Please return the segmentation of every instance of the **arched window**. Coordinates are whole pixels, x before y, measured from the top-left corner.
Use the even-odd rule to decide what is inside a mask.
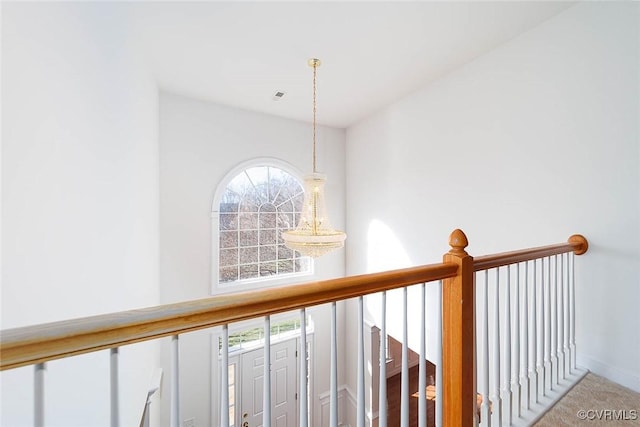
[[[222,285],[237,282],[247,282],[299,274],[307,274],[312,272],[311,259],[285,247],[281,236],[282,232],[295,227],[298,221],[303,202],[304,192],[300,181],[284,169],[271,165],[260,165],[245,168],[231,177],[220,194],[217,214],[218,218],[218,284]]]

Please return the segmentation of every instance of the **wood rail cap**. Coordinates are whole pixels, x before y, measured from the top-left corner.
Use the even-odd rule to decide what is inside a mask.
[[[568,240],[569,243],[577,247],[573,250],[576,255],[581,255],[587,252],[588,248],[588,243],[587,239],[583,236],[579,234],[575,234],[570,236]]]
[[[468,255],[464,249],[468,246],[468,240],[464,232],[460,229],[456,229],[450,234],[449,243],[451,247],[449,254]]]

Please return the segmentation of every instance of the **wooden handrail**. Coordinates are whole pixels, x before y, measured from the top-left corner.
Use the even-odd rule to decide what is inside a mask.
[[[451,233],[450,242],[451,250],[443,256],[444,263],[454,263],[458,265],[458,274],[454,277],[445,279],[443,283],[442,304],[442,320],[443,324],[442,343],[442,363],[444,375],[443,394],[443,425],[460,426],[475,426],[476,383],[475,370],[475,291],[474,272],[573,251],[579,256],[588,250],[588,241],[581,235],[572,235],[566,243],[472,258],[465,250],[468,245],[467,237],[459,228]]]
[[[503,266],[532,260],[564,253],[573,252],[577,255],[583,255],[588,249],[588,242],[584,236],[577,234],[571,236],[566,243],[562,243],[534,248],[520,250],[476,257],[474,259],[474,271],[481,271]]]
[[[442,296],[443,380],[443,420],[445,425],[474,426],[476,394],[475,379],[475,299],[474,272],[569,252],[581,255],[588,250],[588,241],[582,235],[572,235],[566,243],[473,258],[465,250],[469,242],[462,231],[455,230],[450,237],[451,250],[444,255],[442,263],[404,269],[231,294],[160,306],[0,331],[0,371],[159,338],[337,301],[353,298],[421,283],[443,280]]]
[[[457,274],[458,266],[454,263],[440,263],[418,267],[301,284],[211,297],[197,300],[128,311],[0,331],[0,371],[62,358],[212,327],[244,320],[351,298],[422,283],[453,277]]]

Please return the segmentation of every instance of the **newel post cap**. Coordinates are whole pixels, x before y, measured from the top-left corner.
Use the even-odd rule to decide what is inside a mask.
[[[587,239],[583,236],[579,234],[575,234],[570,236],[568,240],[570,244],[574,245],[575,249],[574,250],[575,255],[581,255],[587,252],[588,248],[588,243]]]
[[[449,254],[462,255],[467,255],[465,249],[468,245],[468,241],[466,236],[464,232],[460,229],[456,229],[450,234],[449,243],[451,247]]]

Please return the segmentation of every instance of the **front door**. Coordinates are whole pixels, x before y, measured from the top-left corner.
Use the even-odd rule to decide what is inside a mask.
[[[297,365],[296,361],[297,339],[291,339],[271,345],[271,375],[272,427],[295,427],[297,420],[296,414],[297,408],[296,402],[297,392]],[[262,347],[242,354],[242,373],[241,422],[242,427],[261,427],[263,414],[264,352]]]

